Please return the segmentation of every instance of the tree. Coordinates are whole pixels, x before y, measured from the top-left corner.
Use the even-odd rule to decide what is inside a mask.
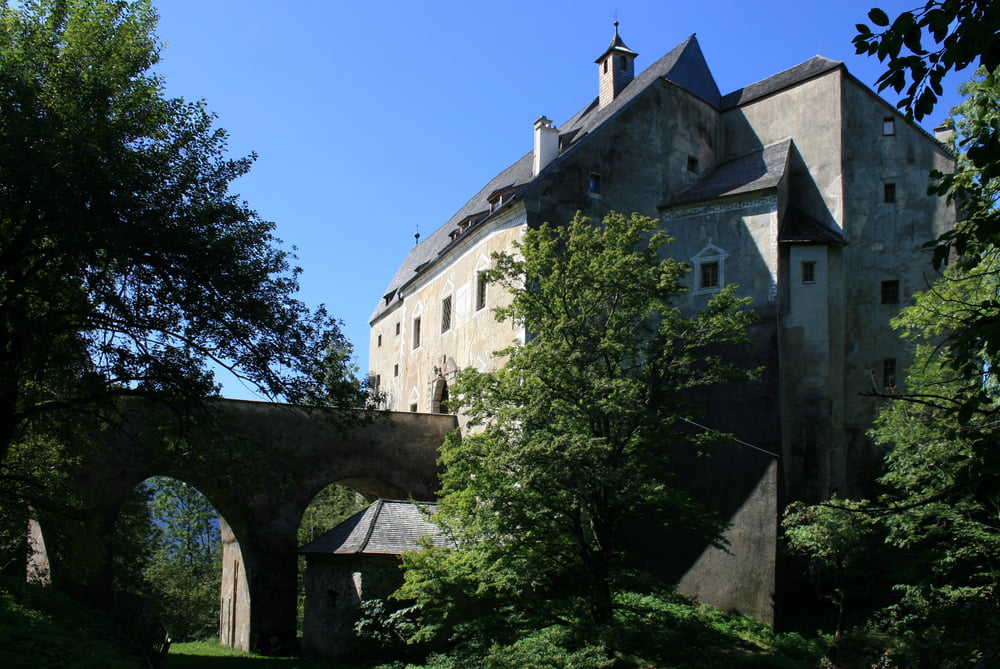
[[[994,0],[928,0],[922,8],[902,12],[891,22],[885,11],[874,7],[867,16],[877,30],[865,24],[856,24],[858,32],[853,41],[858,54],[874,55],[889,66],[876,82],[879,92],[891,87],[897,94],[907,89],[897,106],[910,117],[920,120],[931,113],[942,91],[941,82],[948,72],[962,70],[971,65],[978,65],[992,73],[1000,63],[1000,43],[996,39],[1000,26],[1000,5]],[[925,40],[929,36],[937,50],[925,48]]]
[[[1000,569],[995,560],[1000,551],[1000,455],[996,438],[998,407],[995,376],[981,372],[974,380],[961,371],[948,344],[956,332],[965,332],[983,304],[996,301],[1000,284],[1000,253],[993,249],[976,267],[952,266],[934,286],[916,296],[916,303],[902,312],[892,323],[915,345],[915,362],[909,367],[900,399],[888,402],[879,413],[872,436],[886,451],[884,472],[879,479],[881,493],[876,499],[850,502],[833,501],[807,510],[791,508],[786,522],[793,547],[820,560],[858,552],[864,534],[880,537],[884,545],[878,563],[891,575],[891,604],[870,616],[869,625],[890,634],[899,648],[931,666],[994,666],[1000,646]],[[973,362],[980,370],[995,368],[997,352],[987,346],[979,349]],[[955,406],[969,406],[969,396],[976,396],[979,409],[955,421]]]
[[[717,382],[745,380],[750,373],[726,362],[721,354],[728,345],[747,342],[746,329],[754,316],[732,286],[722,289],[698,315],[685,316],[674,302],[683,294],[687,265],[660,255],[670,240],[651,218],[611,213],[597,226],[579,215],[566,226],[546,225],[526,232],[516,255],[497,253],[486,280],[510,290],[511,304],[495,310],[496,317],[526,323],[529,338],[498,353],[507,362],[496,372],[462,371],[451,395],[462,405],[473,429],[449,436],[442,450],[443,486],[437,518],[457,545],[406,557],[406,582],[399,595],[417,600],[422,609],[425,636],[440,633],[511,640],[526,628],[542,629],[554,623],[609,624],[628,573],[619,542],[623,522],[640,517],[668,527],[692,529],[717,540],[723,523],[695,502],[670,475],[670,462],[687,447],[703,448],[726,440],[723,434],[692,432],[685,421],[696,416],[696,390]]]
[[[0,474],[12,479],[10,451],[33,435],[54,433],[72,416],[92,417],[124,397],[136,396],[170,401],[195,400],[217,393],[212,366],[225,368],[271,397],[354,405],[359,401],[356,384],[324,384],[316,366],[326,353],[348,350],[338,325],[322,308],[312,313],[296,298],[298,270],[267,222],[229,191],[230,183],[249,170],[254,156],[235,159],[226,156],[226,136],[202,103],[164,96],[162,79],[150,71],[160,55],[155,33],[156,15],[148,1],[28,0],[11,5],[0,3],[0,349]]]
[[[170,636],[177,641],[201,640],[217,634],[221,575],[221,542],[216,511],[199,491],[180,481],[164,477],[156,477],[150,480],[152,495],[149,506],[153,522],[151,529],[152,551],[143,572],[146,588]]]

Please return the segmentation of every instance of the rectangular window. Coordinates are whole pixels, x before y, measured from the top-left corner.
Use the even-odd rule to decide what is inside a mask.
[[[892,136],[895,134],[895,130],[894,117],[883,117],[883,123],[882,132],[884,136]]]
[[[883,362],[883,387],[887,390],[894,389],[896,386],[896,359],[885,359]]]
[[[421,318],[418,317],[413,320],[413,342],[412,347],[415,349],[420,347],[421,331]]]
[[[806,261],[801,263],[801,279],[802,283],[809,283],[807,284],[815,283],[815,267],[816,263],[813,261]]]
[[[369,388],[374,391],[378,391],[380,387],[380,375],[372,375],[369,380]]]
[[[486,305],[487,282],[484,275],[481,271],[477,276],[476,305],[476,310],[478,311],[484,309]]]
[[[887,280],[881,282],[881,304],[896,304],[900,302],[900,293],[899,280]]]
[[[719,262],[706,262],[700,264],[699,289],[719,288]]]
[[[687,171],[694,173],[698,173],[698,158],[691,156],[687,156]]]
[[[896,183],[885,183],[884,186],[884,192],[883,201],[886,203],[894,203],[896,200]]]
[[[441,323],[441,332],[444,333],[451,329],[452,315],[452,297],[448,296],[442,300]]]
[[[393,376],[398,378],[399,374],[399,364],[397,363],[398,364],[394,364],[393,371]]]
[[[401,330],[400,324],[398,321],[395,325],[395,335],[399,337]]]
[[[377,347],[381,347],[382,345],[382,336],[380,333],[377,337]]]
[[[412,403],[409,407],[410,412],[417,412],[418,405],[416,403]]]
[[[591,173],[589,179],[589,192],[593,194],[601,194],[601,176],[595,173]]]

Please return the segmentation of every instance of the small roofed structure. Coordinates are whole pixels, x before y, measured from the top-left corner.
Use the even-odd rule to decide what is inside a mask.
[[[362,600],[386,598],[402,584],[399,557],[402,553],[423,548],[425,544],[448,546],[448,541],[429,517],[437,510],[433,503],[378,499],[364,510],[349,518],[297,551],[306,558],[305,597],[302,648],[305,654],[338,657],[349,654],[354,636],[353,629]]]

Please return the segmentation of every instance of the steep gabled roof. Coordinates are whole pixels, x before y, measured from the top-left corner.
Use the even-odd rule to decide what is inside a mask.
[[[660,208],[690,203],[725,196],[735,195],[760,190],[776,188],[786,172],[788,160],[793,143],[791,139],[785,139],[779,142],[746,153],[720,164],[686,190],[662,205]]]
[[[716,108],[720,100],[720,93],[705,60],[695,35],[691,36],[647,68],[623,89],[613,102],[603,107],[599,107],[597,98],[561,126],[560,136],[574,133],[573,143],[577,142],[626,106],[636,97],[650,87],[653,82],[661,78],[676,84]]]
[[[363,511],[356,514],[297,551],[301,554],[371,554],[398,555],[404,552],[422,548],[421,542],[429,538],[434,545],[449,545],[436,525],[429,520],[424,511],[434,512],[437,508],[431,503],[414,503],[403,501],[379,499]]]
[[[724,110],[736,107],[764,97],[842,66],[842,62],[833,60],[817,55],[807,61],[743,88],[737,90],[722,97],[720,107]]]

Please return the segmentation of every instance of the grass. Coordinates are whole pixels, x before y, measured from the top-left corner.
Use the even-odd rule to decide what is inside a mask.
[[[327,660],[306,660],[296,657],[284,657],[262,656],[249,653],[244,653],[220,644],[215,640],[173,644],[162,669],[234,669],[241,667],[248,669],[356,669],[354,665],[347,665]]]
[[[130,653],[120,631],[107,616],[87,607],[52,589],[44,589],[4,580],[0,585],[0,667],[8,668],[29,667],[33,669],[89,669],[96,667],[111,669],[132,669],[143,666],[137,656]]]

